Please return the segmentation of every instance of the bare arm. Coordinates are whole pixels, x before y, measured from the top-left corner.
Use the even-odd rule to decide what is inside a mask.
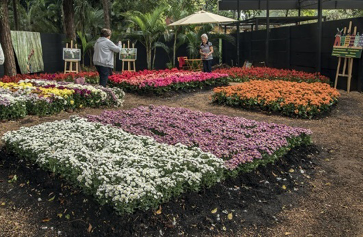
[[[210,52],[209,55],[213,54],[214,52],[213,46],[208,47],[210,48]]]

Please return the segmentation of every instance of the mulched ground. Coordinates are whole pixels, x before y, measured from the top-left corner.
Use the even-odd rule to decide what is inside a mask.
[[[131,215],[118,216],[107,206],[102,207],[76,189],[70,187],[59,177],[43,171],[23,161],[0,152],[0,236],[179,236],[348,236],[363,236],[363,154],[363,95],[355,92],[348,94],[342,91],[342,97],[338,105],[329,117],[316,120],[295,119],[214,105],[209,103],[210,91],[190,94],[179,94],[167,98],[145,97],[128,94],[123,109],[152,104],[187,108],[232,116],[241,116],[246,118],[308,128],[314,132],[313,137],[314,145],[293,150],[277,163],[226,181],[207,190],[203,190],[198,193],[189,193],[162,206],[158,211],[138,212]],[[41,118],[30,116],[24,119],[0,124],[0,137],[5,131],[17,129],[21,126],[30,126],[44,122],[66,118],[75,114],[100,114],[103,109],[88,109],[75,113],[64,112],[59,115]]]

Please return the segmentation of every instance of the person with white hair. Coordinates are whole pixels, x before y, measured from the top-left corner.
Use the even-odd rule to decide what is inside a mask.
[[[200,46],[200,53],[202,58],[203,64],[203,72],[211,72],[212,70],[213,53],[213,51],[214,53],[212,44],[209,40],[208,42],[208,35],[206,34],[202,34],[201,37],[202,42]]]
[[[2,48],[0,44],[0,65],[3,65],[5,60],[4,54]]]

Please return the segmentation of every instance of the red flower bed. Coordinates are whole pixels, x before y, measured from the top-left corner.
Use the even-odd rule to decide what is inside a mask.
[[[97,84],[99,79],[99,77],[98,72],[82,72],[78,73],[65,73],[67,74],[62,73],[58,73],[50,74],[46,73],[40,74],[19,74],[15,76],[9,77],[10,76],[5,76],[2,78],[0,78],[0,81],[5,82],[3,83],[15,82],[15,83],[21,80],[30,79],[42,79],[60,81],[72,81],[76,78],[84,77],[88,83]]]
[[[279,69],[264,67],[255,67],[247,69],[237,67],[233,67],[229,69],[217,69],[212,72],[228,74],[232,81],[241,82],[252,80],[262,80],[266,79],[273,80],[280,80],[296,82],[321,82],[328,83],[331,81],[328,77],[318,74],[308,73],[300,71]]]

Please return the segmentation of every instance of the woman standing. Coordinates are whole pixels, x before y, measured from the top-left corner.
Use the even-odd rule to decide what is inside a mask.
[[[100,82],[99,84],[105,87],[106,87],[109,75],[112,75],[112,70],[114,66],[114,53],[120,53],[121,49],[121,41],[117,47],[110,39],[111,35],[111,30],[105,28],[101,30],[101,36],[97,41],[94,46],[94,49],[93,62],[96,67],[100,77]]]
[[[211,72],[212,70],[213,51],[213,47],[211,42],[208,41],[208,37],[207,34],[202,34],[201,37],[202,42],[200,48],[200,53],[202,57],[203,65],[203,72]]]

